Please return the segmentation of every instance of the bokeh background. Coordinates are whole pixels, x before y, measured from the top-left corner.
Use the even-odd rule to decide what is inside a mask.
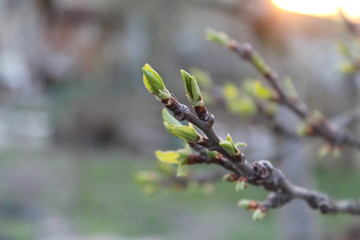
[[[116,240],[121,239],[352,239],[360,239],[360,218],[348,216],[324,216],[310,210],[304,203],[296,201],[279,210],[271,211],[263,222],[252,222],[250,213],[236,207],[237,201],[243,198],[261,200],[267,195],[264,190],[251,187],[246,192],[236,193],[232,184],[220,183],[204,188],[179,190],[165,189],[152,196],[146,196],[134,180],[134,173],[144,169],[156,170],[155,149],[177,149],[182,145],[163,129],[161,117],[161,105],[143,88],[141,67],[148,62],[161,74],[167,85],[181,101],[185,100],[179,69],[199,68],[209,73],[215,83],[221,85],[227,82],[239,83],[247,78],[261,78],[252,68],[229,52],[204,40],[204,29],[210,27],[226,32],[238,40],[250,42],[281,76],[291,76],[302,99],[313,109],[320,109],[327,117],[333,117],[359,104],[359,79],[342,73],[339,69],[344,60],[337,48],[337,41],[353,42],[340,18],[323,18],[287,12],[274,6],[270,0],[0,0],[0,239],[7,240],[39,239],[43,240],[78,239]],[[265,125],[228,113],[218,106],[209,106],[217,119],[215,127],[222,137],[229,131],[235,139],[247,142],[248,146],[243,152],[251,159],[270,159],[296,183],[324,191],[337,198],[360,198],[359,152],[348,148],[343,149],[341,159],[319,158],[317,153],[323,142],[316,139],[290,141],[273,135]],[[294,128],[299,122],[290,112],[280,110],[279,119],[286,127]],[[201,172],[217,170],[214,166],[198,166],[194,169]],[[355,134],[359,128],[352,125],[352,130]]]

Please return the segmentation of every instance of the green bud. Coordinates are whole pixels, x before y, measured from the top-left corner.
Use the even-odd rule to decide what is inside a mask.
[[[171,97],[171,95],[167,89],[166,88],[160,75],[153,69],[151,67],[149,64],[145,64],[143,68],[142,67],[143,75],[143,81],[145,86],[149,92],[150,92],[159,100],[167,99]]]
[[[283,83],[284,81],[284,86],[287,93],[290,97],[292,100],[296,100],[298,99],[298,95],[296,91],[295,87],[291,78],[290,77],[286,77],[285,79],[284,77]]]
[[[223,181],[230,182],[235,182],[237,177],[235,177],[237,176],[231,173],[228,174],[225,174],[222,179]]]
[[[206,150],[206,155],[211,159],[216,159],[218,156],[218,152],[214,151],[212,151]]]
[[[324,121],[325,121],[325,119],[323,115],[319,110],[315,110],[314,113],[313,111],[310,117],[312,121],[316,123],[320,123]]]
[[[240,200],[238,203],[238,207],[244,208],[245,209],[249,209],[250,206],[252,201],[250,200],[242,199],[244,200]]]
[[[257,208],[253,213],[252,217],[253,221],[259,221],[265,218],[266,214],[266,210],[261,208]]]
[[[190,75],[190,74],[183,70],[180,71],[183,79],[187,97],[190,103],[194,106],[203,106],[204,104],[201,94],[201,92],[196,80],[195,77]]]
[[[261,57],[258,53],[254,53],[252,56],[251,63],[252,61],[252,63],[259,72],[264,74],[265,73],[269,72],[270,68],[268,66]]]
[[[230,39],[227,34],[223,33],[225,32],[220,32],[209,28],[207,29],[206,30],[206,39],[210,41],[218,44],[222,46],[228,47],[230,43]]]
[[[238,150],[235,145],[229,133],[227,136],[227,138],[224,142],[222,139],[219,143],[220,146],[229,154],[233,156],[237,154],[238,152]]]
[[[256,210],[258,208],[259,204],[258,202],[251,200],[243,199],[238,202],[238,207],[239,207],[243,208],[247,210]]]
[[[235,189],[237,193],[238,192],[242,191],[246,189],[247,185],[245,181],[241,181],[239,182],[235,185]]]
[[[187,142],[196,142],[201,139],[200,135],[198,134],[192,124],[189,124],[189,126],[178,125],[170,124],[169,127],[170,132],[177,137]]]

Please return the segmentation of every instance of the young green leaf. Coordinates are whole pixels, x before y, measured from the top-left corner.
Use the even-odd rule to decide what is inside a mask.
[[[167,89],[166,88],[161,77],[149,64],[145,64],[143,68],[142,67],[143,75],[143,80],[144,84],[148,91],[152,93],[158,100],[161,100],[166,99],[171,97],[171,95]]]
[[[238,152],[238,150],[235,145],[229,133],[227,136],[227,139],[225,141],[223,140],[220,141],[219,144],[226,152],[233,156],[237,154]]]
[[[192,124],[189,124],[189,126],[185,126],[181,125],[182,126],[171,124],[170,123],[169,128],[170,132],[177,137],[187,142],[197,142],[201,138],[200,136],[196,131]]]
[[[162,117],[164,121],[165,122],[163,122],[166,129],[171,133],[172,133],[170,127],[170,125],[175,125],[182,126],[182,124],[176,119],[175,118],[169,111],[164,108],[162,111]]]
[[[194,106],[203,106],[204,104],[201,94],[201,92],[197,82],[194,76],[191,76],[190,74],[183,70],[180,71],[183,79],[187,97],[190,103]]]
[[[155,154],[159,161],[170,164],[177,164],[179,163],[180,153],[175,151],[165,151],[167,152],[160,151],[156,151]]]

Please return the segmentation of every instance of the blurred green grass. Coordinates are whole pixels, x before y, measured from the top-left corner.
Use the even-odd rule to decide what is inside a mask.
[[[156,159],[152,156],[145,157],[139,155],[116,151],[90,152],[58,150],[48,151],[28,151],[10,150],[1,152],[1,171],[11,172],[24,165],[29,167],[29,171],[35,171],[40,166],[40,178],[44,183],[41,196],[39,196],[37,205],[43,207],[44,211],[50,207],[54,211],[60,213],[71,223],[76,231],[85,234],[109,233],[127,237],[153,236],[168,239],[181,239],[193,237],[212,239],[237,239],[241,238],[262,239],[279,239],[278,220],[278,211],[271,211],[265,220],[257,223],[252,222],[250,213],[236,207],[237,201],[242,198],[262,200],[268,194],[261,188],[249,187],[245,192],[235,193],[233,184],[225,183],[216,184],[214,193],[210,195],[191,191],[164,191],[153,196],[144,196],[141,187],[136,184],[133,177],[135,172],[145,169],[156,169]],[[355,170],[347,171],[345,178],[343,173],[335,172],[322,166],[315,168],[314,173],[316,184],[319,189],[339,198],[355,198],[360,196],[358,185],[360,176]],[[2,222],[6,222],[5,227],[0,227],[0,234],[9,236],[13,239],[37,239],[33,221],[26,221],[20,218],[8,219],[0,216]],[[342,215],[336,216],[318,216],[327,234],[335,234],[352,222],[354,218]],[[0,193],[0,203],[16,197],[8,188],[5,195]],[[216,166],[206,167],[214,170]],[[63,183],[71,186],[63,187]]]

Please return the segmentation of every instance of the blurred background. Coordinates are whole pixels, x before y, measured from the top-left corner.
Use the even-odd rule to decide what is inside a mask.
[[[218,86],[228,82],[238,84],[246,78],[261,78],[256,71],[229,52],[204,40],[204,29],[210,27],[227,33],[240,41],[250,42],[282,77],[291,76],[300,96],[313,110],[320,109],[329,119],[359,105],[359,78],[339,70],[346,60],[338,51],[338,41],[359,44],[337,14],[337,6],[331,1],[206,0],[0,0],[0,240],[51,239],[95,239],[99,240],[138,239],[360,239],[360,218],[348,216],[323,216],[311,210],[302,202],[295,201],[279,210],[271,211],[265,221],[253,223],[249,213],[236,207],[237,201],[241,198],[263,200],[267,194],[264,190],[251,187],[246,192],[236,193],[233,185],[224,183],[184,190],[164,189],[152,196],[146,196],[134,180],[134,173],[144,169],[156,170],[155,150],[177,149],[182,145],[168,134],[162,125],[160,104],[144,89],[141,68],[146,63],[151,64],[162,76],[167,86],[181,101],[185,100],[179,69],[203,69]],[[282,169],[294,183],[324,191],[337,198],[360,198],[359,151],[344,147],[340,158],[319,158],[317,153],[323,143],[320,139],[290,140],[275,135],[266,126],[248,118],[228,113],[218,106],[210,104],[209,108],[216,116],[215,128],[223,138],[230,131],[233,138],[247,143],[244,153],[252,160],[266,158]],[[344,12],[355,22],[360,15],[360,5],[354,0],[344,2]],[[278,117],[284,126],[294,129],[299,122],[290,112],[280,110]],[[193,169],[200,172],[217,170],[214,166],[197,166]],[[353,125],[352,132],[358,132],[359,126]]]

